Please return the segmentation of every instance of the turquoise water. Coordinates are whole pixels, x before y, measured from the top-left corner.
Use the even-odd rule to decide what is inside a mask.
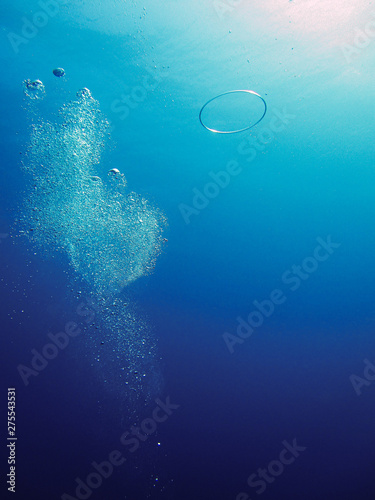
[[[370,3],[302,0],[177,2],[16,0],[1,7],[3,77],[1,82],[2,134],[0,237],[4,387],[16,387],[16,497],[23,499],[101,499],[246,500],[258,498],[281,499],[373,499],[374,431],[373,427],[375,375],[373,256],[375,237],[372,225],[374,215],[373,77],[375,42],[375,9]]]

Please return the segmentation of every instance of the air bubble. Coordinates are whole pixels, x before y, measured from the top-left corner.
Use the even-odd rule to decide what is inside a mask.
[[[77,91],[76,96],[80,98],[86,99],[91,98],[91,93],[89,89],[85,88],[84,88]]]
[[[45,93],[45,88],[43,84],[40,80],[32,80],[28,79],[23,82],[24,90],[25,95],[27,96],[31,99],[41,99],[44,97]]]
[[[65,72],[63,68],[56,68],[53,70],[53,74],[57,77],[61,77],[65,76]]]
[[[250,129],[259,123],[264,117],[267,110],[267,106],[265,100],[257,93],[251,90],[233,90],[218,95],[205,103],[201,109],[199,115],[199,119],[202,126],[206,129],[212,132],[222,134],[232,134],[242,132]]]

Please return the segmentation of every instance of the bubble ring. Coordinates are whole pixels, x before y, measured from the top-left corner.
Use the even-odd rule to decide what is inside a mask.
[[[232,134],[242,132],[248,130],[258,124],[264,117],[267,111],[267,105],[263,97],[257,93],[251,90],[233,90],[231,91],[225,92],[216,96],[205,103],[201,109],[199,115],[199,119],[202,126],[206,129],[212,132],[222,134]],[[249,93],[254,95],[262,101],[264,105],[264,111],[261,117],[254,123],[244,128],[235,130],[224,131],[211,128],[204,124],[202,120],[202,115],[203,111],[206,107],[209,104],[215,100],[221,97],[230,94],[234,93]]]

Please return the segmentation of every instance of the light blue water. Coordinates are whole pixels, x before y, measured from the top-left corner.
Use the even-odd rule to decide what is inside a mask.
[[[374,434],[373,429],[375,374],[373,255],[374,244],[374,90],[375,12],[371,3],[303,0],[166,2],[109,0],[88,2],[16,0],[1,7],[3,77],[1,81],[1,133],[0,236],[4,387],[17,387],[17,498],[38,499],[60,498],[209,500],[220,499],[373,499]],[[267,113],[259,124],[240,134],[215,134],[203,128],[198,118],[202,106],[217,95],[237,89],[253,90],[267,102]],[[214,127],[245,128],[264,113],[261,100],[238,94],[215,102],[205,117]],[[42,369],[30,372],[34,350],[39,352],[72,321],[81,332],[70,340]],[[92,463],[106,461],[114,449],[127,460],[89,489]],[[155,405],[168,399],[178,407],[147,434]],[[23,81],[40,79],[46,91],[37,100],[25,95]],[[120,437],[134,425],[143,428],[136,453]],[[301,448],[294,456],[288,449],[295,439]],[[63,67],[66,75],[58,79],[52,71]],[[76,491],[79,477],[89,490]],[[91,94],[76,96],[85,87]]]

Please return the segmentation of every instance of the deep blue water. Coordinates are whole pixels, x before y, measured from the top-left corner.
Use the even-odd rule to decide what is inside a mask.
[[[322,0],[218,1],[124,1],[14,0],[1,5],[3,77],[0,82],[1,112],[0,254],[2,398],[7,401],[7,388],[16,388],[16,493],[8,492],[7,406],[2,404],[2,498],[130,500],[252,500],[256,499],[369,500],[374,498],[375,297],[374,284],[374,93],[375,11],[371,2]],[[257,126],[239,134],[218,134],[204,129],[198,120],[201,107],[216,95],[236,89],[253,90],[267,101],[267,114]],[[256,122],[263,105],[255,95],[241,93],[215,102],[209,116],[216,126],[242,128]],[[45,87],[36,100],[25,94],[25,81],[39,79]],[[49,361],[34,361],[58,333]],[[51,71],[60,66],[66,74],[59,79]],[[92,96],[76,97],[81,88],[88,88]],[[121,171],[113,177],[127,187],[113,184],[112,168]],[[92,463],[102,464],[99,475]]]

